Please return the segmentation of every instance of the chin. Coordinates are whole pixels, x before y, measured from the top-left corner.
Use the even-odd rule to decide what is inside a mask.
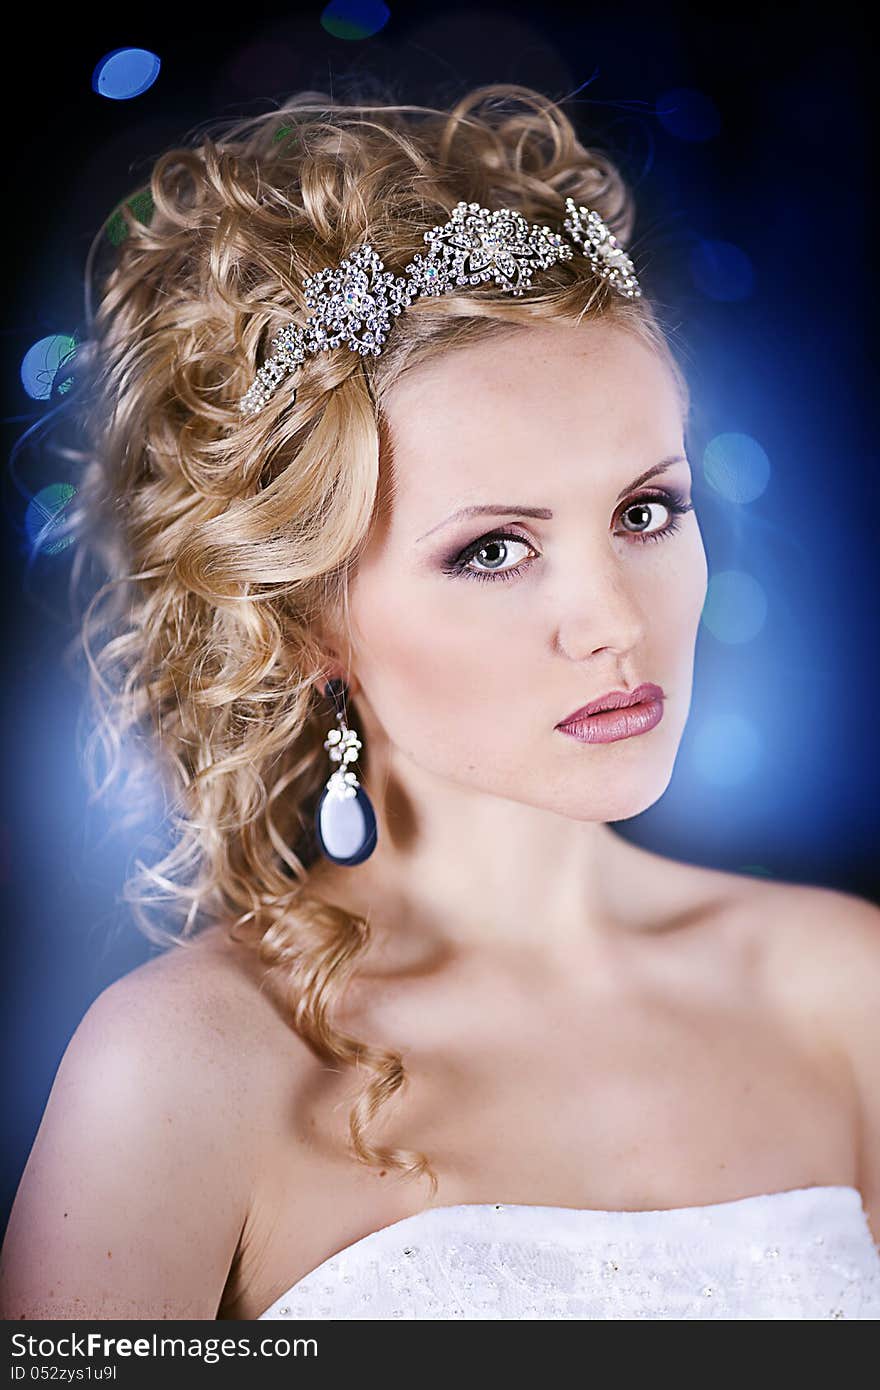
[[[566,788],[560,788],[560,799],[567,803],[559,808],[562,814],[581,820],[609,822],[626,820],[641,814],[659,801],[669,786],[675,761],[664,759],[661,765],[650,767],[644,764],[622,768],[618,777],[604,769],[602,784],[579,779]]]

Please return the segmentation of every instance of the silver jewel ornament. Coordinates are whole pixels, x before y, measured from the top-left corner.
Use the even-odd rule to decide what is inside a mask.
[[[516,297],[531,287],[534,273],[574,256],[573,243],[608,284],[629,299],[642,295],[632,262],[599,214],[566,198],[565,237],[545,225],[530,224],[520,212],[506,207],[492,211],[461,199],[446,222],[423,234],[428,251],[416,254],[399,277],[388,271],[369,243],[363,244],[332,269],[324,269],[303,279],[305,298],[311,311],[304,326],[288,324],[272,339],[271,352],[238,404],[242,415],[253,415],[267,403],[285,377],[299,370],[307,356],[341,346],[362,354],[379,355],[395,318],[418,297],[435,296],[491,281]],[[295,388],[290,403],[296,400]]]
[[[357,760],[362,743],[356,732],[347,726],[345,708],[345,687],[343,681],[328,682],[325,692],[337,701],[337,726],[329,730],[323,745],[331,760],[340,765],[330,775],[317,805],[315,815],[315,828],[319,846],[323,854],[334,863],[351,867],[362,862],[374,851],[377,841],[377,825],[374,809],[368,795],[355,774],[352,765]]]
[[[517,296],[532,285],[532,273],[573,256],[572,248],[561,237],[545,226],[530,225],[520,213],[510,209],[502,209],[491,212],[478,204],[459,201],[447,222],[423,234],[431,250],[427,256],[417,254],[407,268],[407,277],[413,288],[412,295],[438,295],[465,285],[477,285],[493,279],[499,287]]]
[[[306,302],[313,311],[309,318],[308,350],[313,353],[345,344],[350,350],[366,354],[378,355],[390,329],[392,316],[396,316],[411,300],[405,280],[384,270],[384,264],[368,243],[341,262],[336,270],[325,269],[304,280]]]
[[[591,262],[595,270],[626,298],[637,298],[642,295],[632,261],[598,213],[583,206],[577,206],[569,196],[566,200],[567,216],[562,224],[572,240],[582,247],[583,253]]]

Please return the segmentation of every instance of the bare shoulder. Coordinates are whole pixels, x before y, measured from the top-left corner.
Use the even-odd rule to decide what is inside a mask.
[[[768,989],[809,1034],[826,1042],[838,1055],[849,1078],[857,1116],[858,1186],[876,1237],[880,1241],[880,908],[860,896],[825,887],[779,883],[759,883],[745,896],[762,946],[760,956]]]
[[[267,1114],[279,1098],[273,1083],[311,1055],[267,985],[265,968],[252,948],[230,940],[223,928],[210,928],[183,945],[171,947],[113,983],[99,995],[84,1018],[71,1044],[88,1051],[93,1044],[104,1050],[107,1042],[129,1060],[139,1059],[168,1093],[199,1096],[205,1112],[215,1117],[215,1131],[222,1134],[227,1152],[237,1139],[243,1147],[261,1127],[261,1105]]]
[[[880,909],[866,898],[836,889],[749,876],[652,856],[647,862],[656,875],[665,919],[695,920],[717,932],[717,939],[748,965],[748,978],[818,1046],[826,1044],[844,1056],[854,1078],[880,1096]]]
[[[846,1035],[857,1023],[859,1001],[877,1008],[880,996],[880,908],[858,895],[827,887],[755,880],[742,890],[742,901],[751,916],[768,978],[777,990],[820,1010]]]
[[[223,928],[211,927],[189,941],[169,948],[117,980],[99,995],[90,1012],[139,1028],[154,1029],[166,1038],[176,1040],[183,1035],[215,1064],[233,1066],[240,1060],[247,1065],[248,1042],[258,1045],[267,1028],[280,1026],[280,1015],[265,984],[265,972],[252,948],[230,940]]]
[[[742,976],[786,1025],[840,1091],[852,1116],[856,1155],[856,1180],[875,1239],[880,1243],[880,908],[861,896],[832,888],[759,878],[669,861],[670,900],[687,917],[687,904],[694,904],[699,920],[712,923],[725,947],[727,962],[733,958],[747,966]]]
[[[843,1006],[852,989],[876,1003],[880,963],[880,909],[868,900],[841,890],[758,877],[641,854],[659,873],[664,914],[669,917],[696,917],[729,928],[732,942],[753,957],[769,986],[795,1002],[823,1001],[828,1010]]]
[[[832,888],[779,881],[714,870],[698,870],[705,878],[704,893],[718,908],[725,921],[731,923],[740,946],[749,952],[763,984],[777,1001],[816,1025],[831,1029],[840,1044],[856,1041],[867,1011],[876,1011],[880,1002],[880,908],[860,896]]]
[[[0,1295],[4,1318],[215,1318],[254,1194],[260,1105],[270,1105],[271,1077],[263,1087],[252,1084],[270,1044],[271,1029],[283,1026],[249,966],[215,938],[168,950],[107,987],[87,1010],[63,1054],[15,1199],[0,1260]]]

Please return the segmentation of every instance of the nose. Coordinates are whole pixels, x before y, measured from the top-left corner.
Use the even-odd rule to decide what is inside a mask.
[[[563,597],[557,610],[559,614],[555,635],[555,646],[572,660],[580,660],[602,651],[625,653],[636,647],[644,639],[647,629],[647,613],[631,575],[626,575],[614,556],[593,563],[572,592]]]

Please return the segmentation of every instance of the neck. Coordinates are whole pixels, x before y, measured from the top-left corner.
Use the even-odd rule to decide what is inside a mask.
[[[535,953],[545,964],[566,962],[593,950],[598,955],[612,946],[632,920],[634,861],[653,859],[602,822],[577,820],[435,776],[388,746],[370,741],[369,777],[363,781],[376,813],[379,840],[373,854],[360,865],[345,868],[320,859],[311,872],[310,885],[319,896],[392,928],[392,935],[406,936],[408,958],[414,947],[498,953]]]

